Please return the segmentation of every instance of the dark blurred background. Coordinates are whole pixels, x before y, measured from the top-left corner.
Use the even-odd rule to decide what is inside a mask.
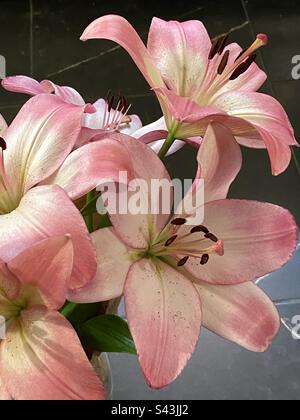
[[[90,41],[84,44],[78,39],[85,27],[94,19],[108,13],[121,14],[132,23],[145,40],[152,17],[181,20],[198,19],[203,21],[212,37],[232,30],[231,39],[246,47],[254,40],[257,33],[266,33],[270,39],[270,45],[260,50],[258,63],[270,76],[262,91],[274,96],[285,106],[297,134],[300,141],[300,70],[296,66],[300,61],[300,2],[296,0],[286,0],[282,3],[275,0],[229,0],[225,1],[197,0],[182,1],[168,0],[147,3],[136,0],[119,1],[81,0],[0,0],[0,54],[6,58],[8,75],[25,74],[40,80],[48,78],[57,83],[71,86],[77,89],[87,101],[93,101],[106,95],[109,89],[117,93],[121,90],[131,104],[133,112],[140,115],[144,123],[148,123],[160,117],[160,109],[148,86],[126,52],[111,42],[103,41]],[[263,355],[251,354],[204,331],[197,351],[188,367],[178,381],[167,389],[159,392],[149,390],[145,385],[135,358],[122,355],[112,355],[111,359],[114,373],[115,399],[157,399],[161,398],[180,399],[300,399],[300,342],[292,339],[290,333],[283,328],[272,349]],[[295,149],[292,163],[287,171],[279,177],[272,177],[266,150],[243,149],[244,163],[241,174],[231,189],[230,196],[272,202],[288,208],[300,223],[300,149]],[[300,295],[300,254],[287,267],[261,282],[273,299],[282,299]],[[168,167],[173,177],[192,178],[195,173],[195,151],[188,146],[168,160]],[[10,122],[27,97],[0,90],[0,112]],[[280,309],[283,316],[291,317],[300,313],[300,305],[281,305]]]

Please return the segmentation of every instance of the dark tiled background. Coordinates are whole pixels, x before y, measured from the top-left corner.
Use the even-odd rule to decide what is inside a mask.
[[[132,102],[134,112],[139,113],[145,123],[152,121],[160,116],[160,110],[147,85],[126,53],[113,43],[104,41],[80,42],[79,37],[86,25],[99,16],[109,13],[121,14],[132,22],[145,39],[152,15],[168,19],[199,19],[204,21],[212,37],[233,29],[232,39],[245,46],[252,42],[256,33],[265,32],[270,36],[270,46],[261,50],[259,57],[260,65],[266,69],[269,79],[263,90],[279,99],[286,108],[295,127],[296,133],[300,139],[299,99],[300,95],[300,82],[292,78],[292,58],[300,53],[300,2],[296,0],[286,0],[282,3],[275,0],[237,0],[217,1],[205,0],[145,2],[134,0],[104,2],[100,0],[0,0],[0,53],[7,59],[7,75],[22,74],[31,75],[38,79],[50,78],[57,83],[73,86],[90,102],[102,96],[110,89],[117,92],[121,89]],[[115,383],[115,398],[132,399],[152,398],[231,399],[300,399],[300,342],[294,341],[284,328],[271,350],[263,355],[253,355],[206,332],[202,336],[200,345],[192,361],[179,380],[169,388],[159,393],[146,388],[134,357],[112,355]],[[271,176],[266,152],[244,149],[244,165],[239,178],[231,190],[230,196],[274,202],[289,208],[300,222],[300,150],[295,150],[293,162],[286,173],[276,178]],[[299,278],[300,254],[290,265],[264,281],[263,285],[274,299],[286,298],[300,294]],[[191,178],[195,173],[194,150],[187,147],[179,153],[169,159],[168,166],[173,175]],[[0,91],[0,111],[9,122],[26,98],[21,95],[12,94]],[[300,311],[300,306],[281,307],[282,314],[290,317]]]

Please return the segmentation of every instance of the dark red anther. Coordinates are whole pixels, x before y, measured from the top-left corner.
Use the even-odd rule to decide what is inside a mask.
[[[185,224],[186,224],[187,220],[183,218],[177,218],[173,220],[172,219],[171,224],[177,226],[181,226]]]
[[[1,136],[0,139],[0,147],[4,152],[7,148],[7,145],[5,141]]]
[[[229,57],[229,55],[230,53],[228,49],[224,54],[221,61],[217,71],[220,76],[224,71],[228,63]]]
[[[108,98],[108,111],[109,113],[112,109],[115,101],[115,97],[113,96],[110,98]]]
[[[165,246],[166,247],[170,246],[177,238],[179,236],[175,235],[173,236],[166,241]]]
[[[209,256],[208,254],[204,254],[201,259],[200,265],[201,263],[201,265],[205,265],[207,264],[209,260]]]
[[[186,264],[189,259],[189,256],[187,256],[185,257],[178,262],[177,265],[178,267],[182,267]]]
[[[247,71],[252,64],[256,59],[257,55],[255,54],[250,55],[247,60],[239,65],[236,69],[232,74],[229,80],[234,80]]]
[[[204,227],[206,226],[200,225],[199,226],[195,226],[195,227],[191,229],[191,234],[199,232],[202,232],[206,234],[209,234],[209,232],[208,228]]]
[[[216,243],[218,242],[218,238],[213,234],[211,233],[207,233],[209,234],[205,234],[205,236],[206,238],[211,240],[212,241]]]
[[[218,52],[219,50],[220,45],[222,41],[222,38],[217,38],[213,41],[211,49],[209,53],[208,59],[211,60],[213,59]]]
[[[227,47],[227,42],[229,37],[229,33],[225,35],[224,36],[221,40],[219,48],[218,54],[221,55],[225,49],[226,45]]]

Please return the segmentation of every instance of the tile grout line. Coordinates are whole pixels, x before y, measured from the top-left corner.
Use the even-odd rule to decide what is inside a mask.
[[[249,22],[249,27],[253,37],[254,39],[256,36],[252,22],[248,10],[246,6],[245,0],[240,0],[246,18]],[[299,176],[300,176],[300,163],[298,160],[293,148],[291,146],[291,150],[294,162]],[[272,96],[273,95],[276,99],[276,91],[273,85],[273,83],[268,77],[268,84],[270,88]],[[263,69],[267,74],[267,69],[261,51],[258,51],[262,64]]]
[[[33,77],[34,75],[34,66],[33,47],[34,46],[33,43],[34,43],[33,36],[33,12],[34,14],[33,5],[33,0],[29,0],[30,18],[30,32],[29,36],[30,48],[30,76]]]

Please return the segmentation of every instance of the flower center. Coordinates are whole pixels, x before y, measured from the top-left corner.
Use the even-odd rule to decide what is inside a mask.
[[[232,56],[232,52],[226,48],[228,37],[228,35],[217,38],[213,43],[208,58],[207,66],[199,89],[196,94],[196,101],[202,105],[207,105],[213,102],[215,96],[221,88],[222,88],[229,82],[235,80],[247,71],[252,64],[256,59],[257,56],[255,52],[259,48],[268,44],[268,39],[266,35],[262,34],[258,34],[256,39],[250,47],[242,51],[235,57]]]
[[[109,93],[106,102],[106,107],[104,113],[102,125],[103,130],[112,131],[118,131],[123,128],[127,126],[132,122],[131,118],[128,114],[131,107],[131,105],[128,106],[127,102],[124,96],[120,94],[115,110],[114,107],[115,101],[115,97]]]
[[[178,267],[181,267],[185,265],[191,257],[199,259],[202,266],[208,263],[211,254],[224,255],[224,249],[223,242],[205,226],[201,225],[192,227],[187,226],[187,220],[183,218],[176,218],[170,222],[154,243],[149,249],[148,254],[157,258],[170,257],[174,258],[177,262]]]

